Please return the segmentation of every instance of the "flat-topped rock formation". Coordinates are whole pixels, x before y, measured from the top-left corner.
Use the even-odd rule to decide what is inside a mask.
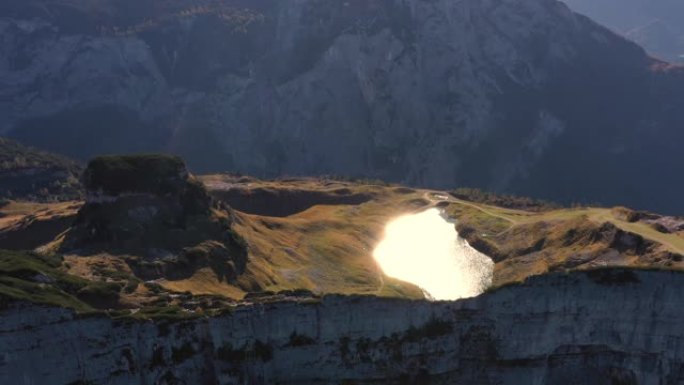
[[[141,279],[161,278],[178,279],[188,278],[199,268],[212,266],[223,279],[234,280],[244,269],[247,257],[244,245],[231,229],[232,218],[229,211],[210,197],[201,183],[188,172],[182,159],[165,155],[128,155],[99,157],[89,162],[82,178],[86,189],[86,203],[80,210],[74,225],[66,234],[59,247],[59,252],[84,255],[103,253],[126,256],[127,262]]]

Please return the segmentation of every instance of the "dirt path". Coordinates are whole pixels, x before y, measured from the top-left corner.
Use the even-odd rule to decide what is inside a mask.
[[[454,203],[474,208],[490,216],[502,219],[515,224],[520,222],[505,215],[496,213],[476,204],[458,199],[440,192],[430,191],[424,192],[424,198],[428,200],[434,204],[441,202],[447,202]],[[523,212],[519,212],[524,215],[528,214],[527,212]]]
[[[661,244],[672,252],[682,255],[684,255],[684,237],[676,234],[668,234],[659,232],[648,225],[640,222],[631,223],[617,219],[611,214],[611,209],[603,208],[568,209],[536,214],[518,210],[513,210],[505,209],[510,213],[521,216],[521,218],[515,218],[508,215],[504,214],[471,202],[460,200],[438,191],[426,191],[423,197],[434,204],[445,201],[470,207],[478,210],[487,215],[508,221],[513,224],[520,224],[532,221],[539,221],[559,219],[568,219],[585,215],[591,220],[597,223],[602,223],[609,222],[624,231],[635,233],[651,241]]]

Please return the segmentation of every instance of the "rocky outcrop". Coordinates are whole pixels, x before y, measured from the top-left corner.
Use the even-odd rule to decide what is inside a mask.
[[[657,231],[665,233],[673,233],[684,232],[684,218],[678,217],[669,217],[659,217],[645,220],[645,222],[653,226]]]
[[[613,203],[666,212],[684,212],[684,204],[676,193],[684,187],[678,179],[661,177],[683,173],[681,162],[671,162],[682,140],[684,72],[648,57],[642,49],[553,0],[450,0],[250,1],[238,0],[193,2],[146,0],[133,3],[109,0],[93,5],[85,1],[29,0],[2,4],[0,24],[0,132],[34,144],[86,158],[98,153],[170,150],[185,156],[195,170],[233,170],[258,176],[336,174],[368,177],[434,187],[471,186],[557,200]]]
[[[201,183],[189,174],[182,159],[165,155],[126,155],[94,158],[87,166],[83,178],[86,189],[86,202],[80,210],[74,224],[60,241],[59,252],[91,255],[101,252],[127,256],[127,261],[138,277],[145,279],[154,279],[162,277],[174,280],[188,278],[197,270],[204,267],[211,267],[222,280],[233,281],[243,272],[247,261],[245,245],[231,229],[232,218],[229,210],[211,198]]]
[[[467,383],[490,384],[678,384],[683,366],[682,311],[679,299],[684,283],[680,273],[660,271],[600,270],[588,272],[535,277],[520,285],[508,287],[472,299],[440,303],[359,297],[327,296],[319,300],[291,300],[283,302],[240,305],[221,317],[186,320],[145,322],[99,316],[77,317],[69,311],[21,303],[5,303],[0,312],[0,382],[10,384],[179,384],[190,383],[215,384],[458,384]]]
[[[89,243],[106,242],[109,246],[126,248],[128,242],[138,243],[151,233],[158,232],[162,229],[183,228],[190,216],[209,216],[212,201],[201,184],[190,177],[181,158],[162,155],[101,156],[91,161],[84,172],[83,178],[87,196],[85,205],[81,208],[77,222],[71,233],[72,239],[67,240],[65,246],[74,247],[79,243]],[[166,234],[154,234],[159,242]]]

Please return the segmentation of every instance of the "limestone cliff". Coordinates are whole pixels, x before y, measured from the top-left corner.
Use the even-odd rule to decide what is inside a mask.
[[[436,303],[360,297],[327,296],[321,299],[291,299],[285,302],[242,304],[223,316],[190,320],[145,322],[122,319],[114,320],[101,316],[75,316],[69,311],[14,302],[3,303],[0,318],[0,383],[15,384],[334,384],[607,384],[676,384],[682,381],[684,345],[682,341],[683,312],[679,298],[684,286],[681,273],[659,271],[599,270],[588,272],[542,276],[474,298],[450,303]]]

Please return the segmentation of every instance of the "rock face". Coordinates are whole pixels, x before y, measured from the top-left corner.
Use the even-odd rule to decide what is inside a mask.
[[[86,202],[79,211],[76,221],[66,234],[59,247],[59,251],[90,255],[101,251],[119,255],[129,255],[127,262],[140,278],[150,279],[163,277],[171,279],[181,279],[189,277],[199,268],[210,266],[219,274],[232,282],[244,269],[247,257],[245,247],[232,230],[230,214],[211,198],[201,183],[188,173],[184,163],[180,158],[165,155],[101,156],[91,161],[84,172],[83,178],[86,189]]]
[[[67,311],[17,303],[4,304],[0,314],[0,382],[16,384],[69,383],[110,384],[341,384],[468,384],[675,384],[682,380],[682,310],[679,299],[684,283],[680,273],[618,270],[602,271],[537,277],[520,286],[509,287],[472,299],[449,303],[414,302],[363,297],[325,297],[319,302],[289,302],[239,306],[230,314],[216,318],[168,322],[141,322],[92,317],[75,317]]]
[[[200,183],[191,179],[181,158],[159,155],[135,155],[133,156],[112,156],[96,158],[89,163],[83,177],[87,193],[86,204],[81,208],[77,221],[68,238],[72,238],[78,244],[107,243],[108,247],[120,247],[124,248],[141,243],[159,241],[168,234],[162,234],[164,227],[169,231],[173,228],[183,228],[190,217],[200,215],[209,216],[212,201]],[[71,240],[67,239],[66,246],[72,247]]]
[[[180,1],[104,1],[94,5],[87,1],[29,0],[1,4],[0,34],[0,131],[23,141],[83,157],[105,152],[167,150],[186,156],[194,170],[235,170],[262,177],[280,174],[339,174],[370,177],[435,187],[472,186],[558,200],[599,202],[678,213],[684,212],[684,204],[676,194],[682,187],[682,163],[671,161],[684,137],[684,70],[651,59],[638,47],[553,0],[386,0],[196,1],[192,6]]]
[[[58,155],[48,153],[24,146],[16,142],[0,137],[0,200],[5,199],[43,201],[79,199],[82,195],[83,191],[78,179],[82,169],[80,165],[74,161]]]

